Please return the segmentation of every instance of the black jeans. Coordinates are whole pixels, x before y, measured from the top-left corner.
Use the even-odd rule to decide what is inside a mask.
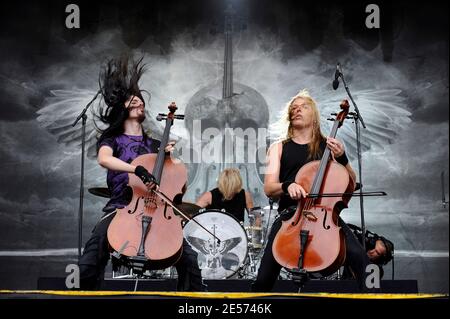
[[[281,270],[282,266],[278,264],[273,255],[272,250],[273,242],[277,233],[281,227],[283,220],[287,220],[292,217],[293,212],[287,213],[282,212],[279,217],[276,218],[272,226],[264,252],[256,280],[252,283],[252,291],[257,292],[269,292],[272,290]],[[340,217],[339,219],[339,225],[344,232],[346,245],[346,259],[345,263],[353,270],[360,289],[363,293],[367,291],[365,283],[366,273],[366,267],[370,262],[370,261],[362,246],[347,225]]]
[[[109,246],[107,238],[107,233],[108,227],[116,213],[110,215],[106,214],[95,227],[90,238],[86,244],[82,255],[79,261],[80,275],[80,289],[87,290],[99,289],[104,277],[104,271],[110,256],[109,251]],[[182,291],[206,291],[206,287],[203,283],[200,270],[198,266],[197,258],[197,254],[184,239],[183,241],[183,252],[180,258],[175,265],[178,275],[177,290]]]

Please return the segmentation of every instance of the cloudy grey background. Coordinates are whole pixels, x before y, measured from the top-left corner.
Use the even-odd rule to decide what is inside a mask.
[[[440,174],[444,172],[445,196],[448,201],[449,120],[448,89],[448,6],[433,1],[420,6],[403,2],[379,2],[382,18],[380,31],[364,27],[365,2],[334,2],[316,1],[307,5],[291,1],[233,1],[238,16],[238,30],[234,36],[234,81],[257,91],[267,102],[271,122],[276,120],[280,109],[299,89],[308,88],[319,104],[324,118],[346,95],[342,85],[334,92],[331,87],[336,62],[341,61],[350,88],[369,127],[363,134],[366,150],[363,155],[363,180],[366,190],[385,190],[389,197],[365,199],[366,223],[368,228],[391,239],[396,246],[395,279],[418,279],[420,292],[448,292],[448,208],[443,208]],[[5,4],[1,13],[0,44],[0,138],[0,288],[35,288],[38,276],[63,276],[65,264],[76,261],[76,256],[23,258],[11,256],[24,251],[37,252],[46,249],[68,249],[77,247],[77,224],[80,158],[79,133],[64,135],[66,124],[70,123],[98,89],[97,78],[101,62],[127,51],[137,55],[144,54],[150,69],[142,79],[141,87],[152,93],[148,109],[150,118],[163,111],[173,99],[184,113],[191,98],[202,88],[221,85],[223,70],[223,13],[226,1],[196,1],[188,3],[169,1],[138,2],[100,1],[95,4],[80,0],[81,30],[69,30],[64,27],[65,1],[46,1],[24,4]],[[105,200],[85,192],[84,241],[100,216]],[[104,186],[105,172],[91,156],[86,163],[86,187]],[[359,200],[355,197],[342,215],[347,222],[359,223]],[[172,128],[181,146],[191,133],[181,123]],[[352,124],[350,120],[343,131],[348,149],[352,149]],[[162,129],[149,120],[146,126],[157,134]],[[260,206],[267,206],[266,198],[256,196]],[[186,200],[195,201],[194,193],[187,192]],[[90,120],[87,134],[94,135]],[[385,276],[392,276],[388,265]]]

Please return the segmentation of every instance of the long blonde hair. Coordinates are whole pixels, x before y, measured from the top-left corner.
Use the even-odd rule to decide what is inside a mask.
[[[313,159],[317,159],[321,156],[320,143],[326,138],[321,131],[320,124],[320,113],[316,103],[307,90],[303,89],[289,100],[281,112],[279,120],[278,120],[270,126],[270,134],[274,137],[276,141],[281,141],[285,143],[292,139],[293,135],[293,129],[291,121],[291,112],[293,103],[296,99],[300,98],[306,101],[308,105],[310,105],[313,111],[313,124],[312,137],[311,141],[308,145],[309,154],[308,158]]]
[[[241,191],[242,187],[242,179],[239,170],[235,168],[230,168],[222,171],[219,177],[218,182],[218,188],[224,197],[225,200],[231,200],[237,193]]]

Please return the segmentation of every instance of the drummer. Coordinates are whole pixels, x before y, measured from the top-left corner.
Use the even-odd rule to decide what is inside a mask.
[[[240,222],[244,222],[246,208],[248,213],[253,207],[253,202],[251,194],[242,188],[242,179],[239,170],[235,168],[230,168],[222,171],[218,179],[217,188],[215,188],[202,194],[195,203],[202,208],[211,209],[223,209],[228,213],[232,215]]]

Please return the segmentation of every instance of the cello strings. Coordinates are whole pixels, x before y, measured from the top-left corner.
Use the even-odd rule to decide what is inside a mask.
[[[313,206],[315,199],[310,198],[306,198],[305,204],[302,208],[301,214],[298,216],[294,224],[297,225],[300,221],[301,220],[305,210],[309,210]],[[325,168],[328,163],[328,159],[325,161],[322,159],[320,163],[318,172],[316,176],[316,177],[319,176],[323,175]],[[317,179],[314,179],[313,186],[311,189],[314,194],[319,193],[319,190],[317,190]],[[329,153],[327,157],[324,153],[326,158],[328,157],[329,159]],[[307,222],[309,222],[309,220],[307,217]]]

